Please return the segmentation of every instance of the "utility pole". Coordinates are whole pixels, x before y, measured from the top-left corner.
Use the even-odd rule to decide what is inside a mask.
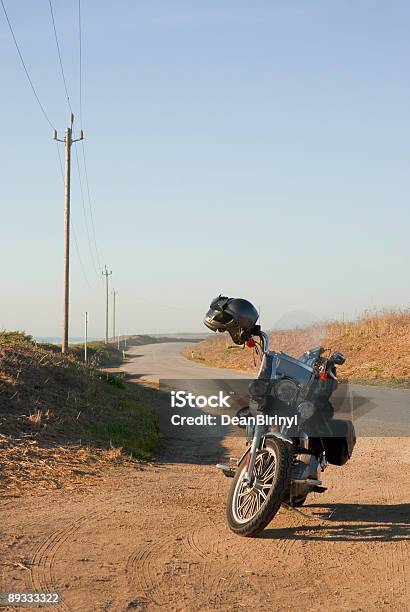
[[[88,312],[85,312],[85,333],[84,352],[84,359],[86,365],[87,363],[87,351],[88,331]]]
[[[105,269],[102,273],[106,278],[106,303],[105,332],[105,344],[108,344],[108,322],[109,302],[109,295],[108,282],[108,278],[111,274],[112,276],[112,271],[108,272],[107,267],[105,264]]]
[[[115,335],[116,327],[116,292],[114,288],[113,293],[113,323],[112,321],[113,326],[112,337],[114,340],[115,342],[116,333]]]
[[[63,302],[62,340],[61,348],[63,353],[67,351],[68,345],[69,313],[69,275],[70,253],[70,203],[71,181],[71,148],[72,144],[84,138],[82,129],[80,132],[80,138],[76,139],[72,139],[73,133],[73,128],[74,116],[71,112],[70,123],[70,127],[66,127],[65,137],[64,141],[58,138],[56,129],[53,133],[53,139],[64,143],[66,152],[65,171],[65,196],[64,219],[64,279]]]

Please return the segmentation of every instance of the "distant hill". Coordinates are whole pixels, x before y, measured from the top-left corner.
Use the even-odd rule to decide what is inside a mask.
[[[336,350],[340,350],[346,355],[346,364],[338,369],[340,378],[367,383],[383,383],[408,386],[410,382],[410,310],[385,310],[377,313],[366,313],[356,321],[340,322],[328,322],[290,329],[269,331],[271,350],[282,351],[296,357],[312,346],[320,345]],[[259,360],[254,358],[253,351],[239,347],[231,348],[232,342],[227,334],[210,336],[193,350],[184,351],[187,357],[212,366],[230,368],[245,371],[256,371],[259,365]]]
[[[180,333],[172,333],[158,334],[154,333],[150,334],[125,334],[120,336],[121,342],[126,336],[128,341],[128,339],[137,337],[142,338],[149,339],[149,342],[145,340],[144,344],[162,341],[160,342],[175,341],[190,341],[203,340],[207,338],[209,334],[205,333],[186,333],[182,332]],[[61,337],[44,337],[34,337],[34,340],[40,343],[53,344],[59,345],[61,342]],[[69,337],[69,344],[79,344],[84,342],[84,337]],[[89,337],[88,342],[104,342],[104,338],[98,337]]]

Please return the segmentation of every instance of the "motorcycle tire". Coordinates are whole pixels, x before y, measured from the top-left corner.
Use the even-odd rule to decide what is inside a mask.
[[[257,452],[253,471],[254,479],[252,484],[249,488],[244,480],[247,454],[237,468],[228,496],[227,505],[227,519],[229,527],[234,533],[247,537],[254,536],[265,528],[276,514],[289,492],[289,487],[292,464],[292,453],[287,444],[275,438],[266,439],[265,447]]]

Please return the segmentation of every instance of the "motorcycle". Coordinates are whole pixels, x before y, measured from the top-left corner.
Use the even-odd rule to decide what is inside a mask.
[[[261,363],[257,378],[249,384],[249,405],[238,412],[238,416],[245,418],[247,448],[241,458],[233,465],[217,464],[224,474],[233,479],[227,502],[227,519],[230,529],[237,534],[244,536],[252,536],[264,529],[277,513],[282,504],[294,507],[301,507],[311,492],[324,493],[327,489],[323,485],[321,476],[328,464],[343,465],[351,457],[356,440],[352,421],[335,419],[330,397],[338,385],[336,367],[346,362],[343,354],[337,351],[325,356],[329,349],[318,347],[310,349],[297,359],[282,352],[270,351],[268,335],[257,326],[251,338],[246,341],[246,345],[258,351],[261,357]],[[283,424],[277,425],[278,419],[268,419],[273,415],[293,415],[293,419],[282,419]]]

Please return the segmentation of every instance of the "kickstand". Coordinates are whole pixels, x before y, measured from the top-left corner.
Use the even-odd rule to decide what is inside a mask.
[[[324,517],[320,518],[316,517],[313,517],[304,513],[303,512],[287,503],[283,503],[283,504],[286,508],[295,512],[307,519],[313,521],[323,522],[327,522],[334,523],[330,519],[333,514],[334,514],[335,510],[332,511],[328,517]]]

